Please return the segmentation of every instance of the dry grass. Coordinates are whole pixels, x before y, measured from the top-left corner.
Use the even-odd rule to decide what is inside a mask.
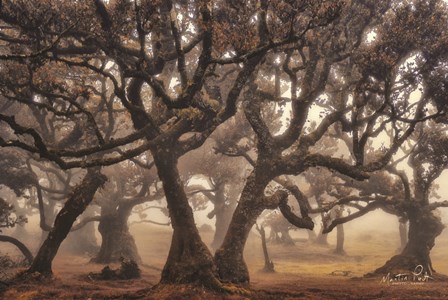
[[[263,257],[259,238],[254,234],[250,236],[246,249],[246,257],[251,273],[251,287],[227,287],[235,293],[225,295],[212,293],[201,288],[186,285],[172,286],[156,286],[168,252],[171,234],[169,229],[146,225],[132,227],[140,253],[145,264],[142,268],[142,278],[136,280],[98,281],[90,279],[87,275],[91,272],[99,272],[104,266],[89,263],[89,258],[70,256],[60,253],[54,263],[55,279],[44,283],[26,283],[16,284],[0,295],[0,299],[219,299],[448,299],[448,284],[440,282],[432,282],[419,285],[383,285],[377,280],[358,279],[362,275],[380,266],[395,253],[398,246],[396,233],[387,233],[376,231],[361,234],[347,233],[346,256],[335,255],[332,251],[333,246],[321,246],[305,241],[303,232],[296,233],[294,237],[298,240],[294,246],[268,245],[271,257],[274,262],[276,273],[264,273],[260,271],[263,267]],[[446,252],[448,245],[448,232],[444,232],[438,240],[432,256],[434,266],[439,272],[448,274],[448,256]],[[206,243],[210,243],[213,233],[203,233],[203,238]],[[333,271],[350,271],[349,276],[334,276],[329,274],[340,275],[344,273]],[[119,265],[112,265],[115,269]]]

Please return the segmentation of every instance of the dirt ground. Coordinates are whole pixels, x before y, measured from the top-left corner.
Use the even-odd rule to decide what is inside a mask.
[[[297,231],[292,234],[296,242],[294,246],[287,246],[268,244],[271,257],[275,265],[275,273],[262,273],[263,259],[260,240],[254,233],[248,240],[245,256],[251,273],[251,287],[229,287],[234,294],[222,295],[213,294],[201,289],[183,285],[152,288],[157,284],[169,247],[171,233],[168,228],[148,225],[134,225],[131,230],[135,236],[139,250],[144,262],[142,268],[142,278],[136,280],[104,281],[92,280],[89,276],[89,272],[98,272],[105,266],[89,263],[89,257],[80,257],[69,255],[62,251],[56,258],[54,264],[55,279],[45,282],[31,282],[13,285],[0,295],[0,299],[222,299],[448,299],[448,283],[432,281],[421,283],[411,283],[391,284],[381,283],[381,279],[366,279],[361,276],[380,266],[398,250],[397,233],[371,230],[367,233],[346,233],[347,239],[345,249],[347,254],[343,256],[336,255],[331,251],[334,247],[331,237],[329,246],[317,245],[308,241],[305,231]],[[433,265],[441,273],[448,274],[448,234],[446,230],[437,240],[437,244],[432,253]],[[204,241],[210,243],[213,232],[202,232]],[[11,251],[1,245],[0,251]]]

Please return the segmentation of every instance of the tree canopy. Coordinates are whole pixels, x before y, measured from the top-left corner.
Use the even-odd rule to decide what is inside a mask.
[[[108,0],[50,1],[0,0],[0,166],[12,174],[0,179],[17,193],[32,187],[43,188],[30,165],[67,170],[81,168],[88,171],[77,185],[61,193],[67,199],[36,258],[30,270],[51,274],[51,262],[72,225],[109,178],[106,188],[114,191],[118,202],[132,198],[131,204],[138,205],[162,185],[173,230],[171,248],[162,275],[161,283],[198,283],[222,290],[222,282],[249,282],[249,274],[243,256],[245,242],[256,220],[265,209],[277,209],[295,227],[313,229],[314,224],[309,214],[328,210],[337,205],[351,204],[357,211],[328,225],[326,230],[381,206],[390,209],[389,198],[365,190],[355,195],[350,192],[364,187],[359,181],[370,179],[370,189],[386,184],[405,198],[410,198],[410,186],[401,175],[402,187],[382,171],[397,175],[393,169],[396,156],[409,150],[406,156],[415,172],[415,198],[428,208],[433,209],[427,200],[429,186],[446,166],[445,139],[438,139],[438,128],[445,129],[447,108],[448,13],[443,0],[384,1],[318,0],[258,0],[240,1],[176,0],[156,1]],[[220,222],[228,231],[216,240],[217,253],[213,257],[196,229],[190,193],[182,179],[196,175],[207,176],[213,191],[202,191],[215,205],[215,215],[228,204],[226,186],[234,179],[243,186],[230,221]],[[321,188],[338,199],[329,206],[320,203],[316,210],[311,207],[308,196],[323,196]],[[245,173],[221,155],[243,157],[250,166]],[[214,150],[197,161],[181,162],[199,147]],[[312,181],[321,178],[309,171],[322,167],[332,179],[326,186]],[[303,175],[313,187],[307,195],[292,178]],[[137,167],[157,169],[158,179],[138,175]],[[423,133],[423,124],[433,124],[434,133]],[[294,199],[299,209],[294,211],[288,201]],[[368,202],[365,207],[351,201]],[[122,213],[128,218],[132,207]],[[115,164],[112,169],[100,169]]]

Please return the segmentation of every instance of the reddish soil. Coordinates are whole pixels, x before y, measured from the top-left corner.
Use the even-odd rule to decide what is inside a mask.
[[[105,266],[89,263],[89,257],[70,256],[61,251],[54,262],[55,278],[51,280],[22,282],[14,284],[0,295],[0,299],[219,299],[436,299],[448,299],[448,283],[433,281],[422,283],[385,284],[380,282],[382,278],[368,279],[361,278],[363,274],[373,270],[395,253],[398,245],[384,242],[394,240],[396,233],[372,232],[368,234],[352,234],[346,246],[347,256],[334,255],[332,251],[333,246],[320,246],[305,240],[303,232],[296,233],[294,237],[298,240],[294,246],[268,245],[271,257],[275,265],[276,273],[264,273],[260,271],[263,266],[262,252],[259,239],[255,234],[248,239],[246,257],[251,273],[251,286],[227,286],[229,294],[216,294],[198,287],[184,285],[168,286],[156,286],[169,247],[170,233],[169,229],[140,225],[132,227],[141,255],[146,265],[142,266],[142,278],[135,280],[103,281],[93,280],[88,276],[90,272],[98,272]],[[442,273],[448,274],[448,261],[446,251],[448,244],[448,234],[444,233],[437,241],[438,245],[433,252],[433,265]],[[202,234],[206,242],[211,241],[211,233],[207,232]]]

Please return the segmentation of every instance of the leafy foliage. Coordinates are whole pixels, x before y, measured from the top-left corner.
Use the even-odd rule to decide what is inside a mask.
[[[22,156],[22,154],[17,151],[5,150],[4,148],[0,153],[0,168],[3,172],[2,176],[0,176],[0,184],[8,187],[14,191],[17,196],[22,195],[25,190],[35,185],[36,181],[34,174],[29,171]]]

